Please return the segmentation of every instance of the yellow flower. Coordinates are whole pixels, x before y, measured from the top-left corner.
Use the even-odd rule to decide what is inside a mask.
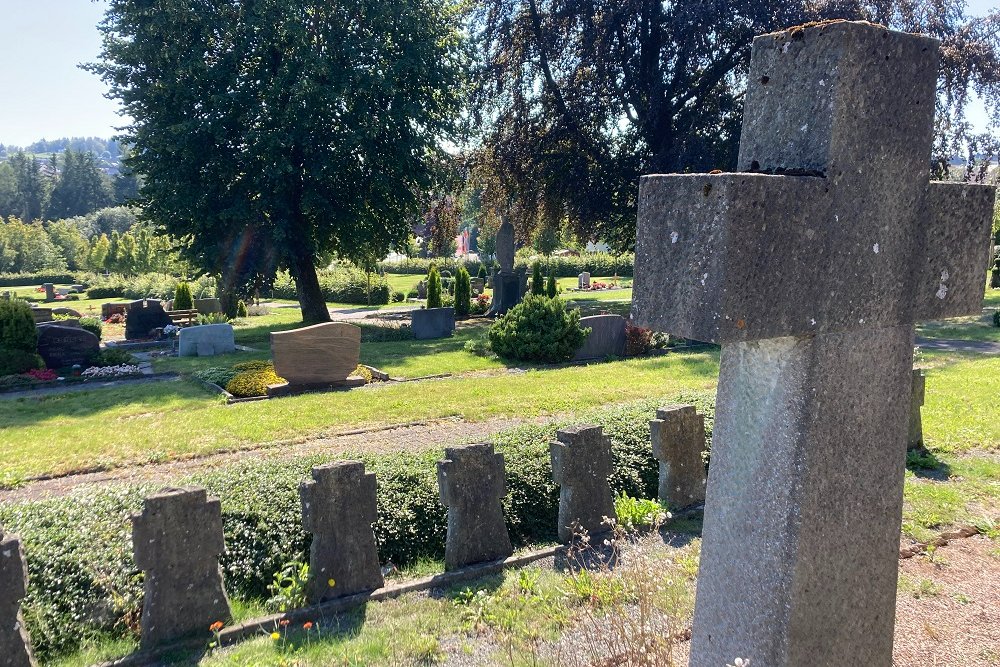
[[[280,639],[280,634],[277,632],[272,632],[271,635],[272,640],[276,641]]]
[[[328,582],[328,586],[332,588],[335,587],[335,581],[333,578],[329,578],[327,584]]]

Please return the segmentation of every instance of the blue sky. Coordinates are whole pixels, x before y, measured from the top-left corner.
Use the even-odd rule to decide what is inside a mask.
[[[104,0],[0,0],[0,64],[0,129],[0,143],[23,146],[42,138],[52,139],[67,136],[111,136],[122,121],[117,114],[117,104],[103,97],[106,87],[97,77],[78,68],[77,64],[95,60],[101,43],[95,27],[103,15]],[[968,13],[980,15],[999,5],[999,0],[970,0]],[[972,111],[969,118],[977,125],[985,124],[985,116],[980,107]]]

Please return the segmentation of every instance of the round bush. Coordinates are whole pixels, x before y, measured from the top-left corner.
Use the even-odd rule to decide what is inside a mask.
[[[581,328],[579,310],[567,311],[564,302],[558,298],[552,298],[542,295],[529,294],[525,299],[493,324],[488,333],[489,341],[494,352],[502,357],[531,361],[553,363],[568,360],[580,347],[591,330]]]
[[[254,397],[267,395],[267,386],[283,383],[283,379],[276,375],[273,368],[258,370],[244,371],[237,374],[226,386],[226,391],[237,397]]]
[[[0,376],[20,374],[33,369],[40,369],[45,367],[44,363],[40,356],[36,353],[23,350],[0,348]]]
[[[11,300],[0,300],[0,349],[19,350],[33,353],[37,347],[37,335],[35,323],[30,307],[25,301],[15,299]]]

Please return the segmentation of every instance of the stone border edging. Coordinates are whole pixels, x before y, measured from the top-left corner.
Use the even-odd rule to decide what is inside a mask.
[[[220,646],[232,645],[258,634],[269,634],[279,627],[280,621],[299,622],[314,621],[336,613],[341,613],[370,602],[396,598],[408,593],[447,587],[501,572],[506,569],[525,566],[539,560],[559,555],[567,550],[565,544],[537,550],[502,560],[480,563],[455,570],[408,581],[388,585],[370,592],[353,595],[328,601],[320,604],[249,620],[223,629],[219,634]],[[156,663],[163,655],[180,650],[192,650],[207,646],[211,638],[207,627],[204,637],[171,643],[150,651],[135,653],[116,660],[100,663],[95,667],[136,667]]]

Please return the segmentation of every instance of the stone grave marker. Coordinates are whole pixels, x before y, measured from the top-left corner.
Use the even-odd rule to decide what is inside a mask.
[[[626,342],[626,320],[622,316],[613,314],[605,314],[580,318],[580,327],[591,330],[581,347],[574,355],[573,360],[578,361],[592,359],[602,359],[609,356],[620,357],[625,356]]]
[[[131,340],[149,338],[151,333],[155,329],[161,329],[171,324],[171,320],[164,310],[162,303],[158,300],[152,299],[131,301],[126,308],[126,329],[125,333],[126,339]]]
[[[45,301],[51,301],[55,300],[56,296],[56,291],[53,283],[44,283],[43,286],[45,293]]]
[[[640,185],[633,316],[639,325],[696,340],[721,343],[722,352],[690,662],[695,667],[726,664],[739,655],[758,666],[855,664],[887,667],[891,664],[899,540],[915,321],[980,313],[995,188],[982,185],[928,182],[938,63],[938,42],[925,36],[893,32],[869,23],[836,22],[815,24],[758,37],[754,39],[737,174],[645,176]]]
[[[588,272],[583,272],[578,275],[578,289],[589,289],[591,285],[591,274]]]
[[[94,334],[79,327],[79,322],[74,326],[66,326],[59,324],[45,324],[37,326],[37,350],[48,368],[61,368],[85,363],[100,351],[100,341]]]
[[[141,645],[145,650],[188,636],[207,637],[209,626],[218,621],[225,623],[231,619],[229,603],[223,584],[219,558],[224,551],[224,541],[220,500],[208,497],[203,488],[189,487],[169,490],[145,498],[142,514],[133,515],[133,542],[135,562],[144,573],[144,600],[141,624]]]
[[[51,309],[53,315],[68,315],[72,317],[79,318],[84,316],[78,311],[74,309],[67,307],[55,307]]]
[[[504,314],[520,302],[526,291],[526,273],[524,269],[515,270],[515,229],[508,219],[504,218],[497,232],[495,242],[498,267],[494,272],[492,277],[493,295],[491,307],[487,315],[493,317],[497,317]]]
[[[44,308],[32,307],[31,309],[32,315],[36,324],[53,321],[53,310],[48,308]]]
[[[27,568],[20,539],[17,535],[6,535],[0,527],[0,667],[35,667],[36,663],[32,653],[30,641],[26,631],[21,610],[21,601],[27,593]]]
[[[470,564],[507,558],[513,551],[503,515],[501,500],[506,493],[504,455],[494,453],[493,445],[475,444],[465,446],[445,448],[445,459],[438,462],[437,469],[441,502],[448,508],[448,517],[445,561],[447,569],[455,569]]]
[[[611,527],[604,519],[614,519],[616,515],[609,479],[612,469],[611,445],[600,426],[582,425],[567,428],[557,431],[557,441],[550,443],[550,454],[554,481],[560,485],[560,498],[558,518],[558,534],[561,541],[568,544],[573,537],[574,525],[592,535],[608,531]]]
[[[183,327],[178,333],[178,356],[211,356],[236,352],[234,332],[232,325],[227,323]]]
[[[304,528],[313,535],[307,593],[310,602],[314,603],[376,589],[384,586],[372,524],[377,520],[376,497],[376,476],[372,473],[365,473],[364,464],[356,461],[339,461],[312,468],[313,480],[302,483],[300,487]]]
[[[208,315],[213,314],[222,313],[223,311],[220,299],[219,298],[211,297],[212,298],[193,299],[193,307],[200,314]]]
[[[130,303],[124,303],[120,302],[118,303],[110,302],[101,304],[101,318],[105,320],[115,314],[126,314]]]
[[[659,499],[667,504],[672,511],[705,501],[706,483],[705,465],[702,455],[705,448],[705,436],[704,417],[696,412],[696,407],[689,405],[674,405],[657,410],[656,418],[650,422],[651,439],[653,456],[659,461]]]
[[[918,449],[924,446],[922,430],[922,408],[925,398],[925,385],[926,377],[923,371],[918,369],[913,369],[912,374],[912,378],[908,442],[907,449]]]
[[[361,328],[344,322],[328,322],[288,331],[271,333],[271,349],[276,374],[288,381],[287,385],[276,388],[276,395],[289,392],[335,387],[356,386],[364,384],[363,380],[347,379],[357,367],[360,359]]]

